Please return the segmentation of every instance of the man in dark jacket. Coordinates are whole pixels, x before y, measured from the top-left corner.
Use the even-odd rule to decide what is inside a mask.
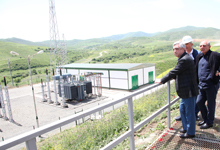
[[[198,54],[196,58],[196,68],[197,78],[199,89],[199,94],[196,102],[199,107],[200,110],[202,115],[203,121],[198,123],[197,125],[202,129],[206,129],[212,127],[214,122],[215,114],[216,101],[217,87],[219,82],[219,78],[220,77],[216,76],[216,73],[219,68],[220,64],[220,54],[216,52],[211,51],[210,48],[211,47],[210,42],[206,41],[202,41],[200,44],[200,49],[202,53]],[[206,108],[205,102],[207,101],[207,106]]]
[[[194,64],[196,64],[196,56],[197,56],[199,52],[195,49],[193,47],[193,41],[192,37],[187,35],[188,36],[184,36],[182,39],[182,42],[185,44],[186,48],[186,53],[187,53],[191,56],[194,61]],[[199,115],[198,117],[199,109],[199,108],[196,104],[195,108],[195,112],[196,120],[199,121]],[[181,115],[175,118],[176,121],[180,121],[181,119]]]
[[[196,80],[196,73],[194,62],[190,55],[185,52],[186,47],[185,46],[182,42],[178,41],[173,44],[173,48],[174,54],[178,58],[178,62],[174,69],[172,70],[166,75],[161,79],[161,83],[163,83],[163,84],[172,79],[175,79],[176,91],[178,95],[181,99],[180,108],[180,112],[182,121],[183,129],[180,130],[181,134],[182,132],[183,134],[179,136],[182,138],[191,138],[195,136],[195,128],[196,124],[195,111],[195,99],[198,94],[198,86]]]

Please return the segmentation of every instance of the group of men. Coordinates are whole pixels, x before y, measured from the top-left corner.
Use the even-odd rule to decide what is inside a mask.
[[[191,36],[183,36],[182,41],[178,41],[173,44],[173,50],[174,54],[178,59],[177,65],[166,75],[159,82],[163,84],[172,79],[175,79],[176,92],[181,99],[180,106],[180,116],[175,119],[182,120],[183,129],[179,130],[182,134],[179,136],[182,138],[191,138],[195,137],[196,122],[199,118],[198,114],[200,110],[203,120],[197,124],[202,129],[207,129],[213,126],[215,116],[216,98],[219,86],[219,79],[220,53],[211,51],[210,49],[211,47],[210,42],[206,40],[200,43],[200,52],[193,48],[193,40]]]

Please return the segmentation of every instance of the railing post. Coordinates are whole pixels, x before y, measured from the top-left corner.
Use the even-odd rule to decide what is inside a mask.
[[[132,132],[131,136],[130,137],[130,149],[133,150],[135,149],[134,134],[134,129],[133,114],[133,103],[132,98],[131,96],[128,100],[128,108],[129,122],[129,128]]]
[[[26,149],[29,150],[37,150],[36,142],[36,138],[32,138],[34,139],[31,139],[27,141],[26,142]]]
[[[168,128],[172,127],[171,126],[171,122],[170,111],[170,81],[168,81],[167,84],[167,101],[168,105],[167,114],[168,118],[167,116],[168,120]]]

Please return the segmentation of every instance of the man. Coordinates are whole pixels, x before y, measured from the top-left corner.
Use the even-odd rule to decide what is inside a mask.
[[[198,86],[196,80],[196,72],[194,62],[190,55],[185,52],[185,46],[182,42],[178,41],[173,44],[173,47],[174,55],[179,58],[177,64],[174,69],[169,72],[166,76],[161,79],[161,83],[163,83],[163,84],[172,79],[175,79],[176,91],[178,95],[181,99],[180,107],[180,111],[182,120],[183,129],[180,130],[181,133],[180,138],[191,138],[195,136],[195,128],[196,124],[195,113],[195,99],[198,94]]]
[[[219,77],[215,75],[218,69],[219,69],[220,63],[220,54],[216,52],[211,51],[210,48],[211,46],[209,41],[202,41],[200,44],[200,49],[202,53],[198,54],[196,58],[196,71],[198,79],[199,93],[196,104],[198,105],[202,115],[203,121],[198,123],[197,125],[200,126],[200,129],[206,129],[212,127],[214,122],[215,114],[216,101],[217,87],[219,81]],[[205,103],[207,99],[207,108],[205,104]]]
[[[219,74],[220,70],[220,66],[217,72],[216,71],[216,76],[218,76],[219,78],[220,81],[220,78]],[[220,82],[219,81],[216,87],[217,91],[218,94],[219,86]]]
[[[193,47],[193,40],[191,36],[185,36],[182,38],[182,42],[185,44],[186,48],[186,52],[191,56],[194,61],[194,64],[197,64],[195,63],[196,61],[196,56],[197,56],[199,52],[195,49]],[[199,111],[199,108],[196,104],[195,108],[195,112],[196,120],[199,121],[199,119],[200,119],[198,115]],[[181,119],[181,115],[175,118],[176,121],[180,121]]]

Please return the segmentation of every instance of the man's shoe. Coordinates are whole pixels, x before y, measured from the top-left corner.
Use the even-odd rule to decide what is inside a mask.
[[[207,123],[203,124],[200,128],[201,129],[207,129],[214,126],[212,125],[214,124],[208,124]]]
[[[180,138],[192,138],[196,136],[194,135],[190,135],[186,133],[183,134],[182,135],[181,133]]]
[[[186,133],[187,131],[183,129],[180,129],[179,132],[182,133]]]
[[[181,121],[181,115],[177,117],[175,117],[176,122],[177,121]]]
[[[204,121],[202,121],[200,122],[196,125],[201,126],[207,122]]]

